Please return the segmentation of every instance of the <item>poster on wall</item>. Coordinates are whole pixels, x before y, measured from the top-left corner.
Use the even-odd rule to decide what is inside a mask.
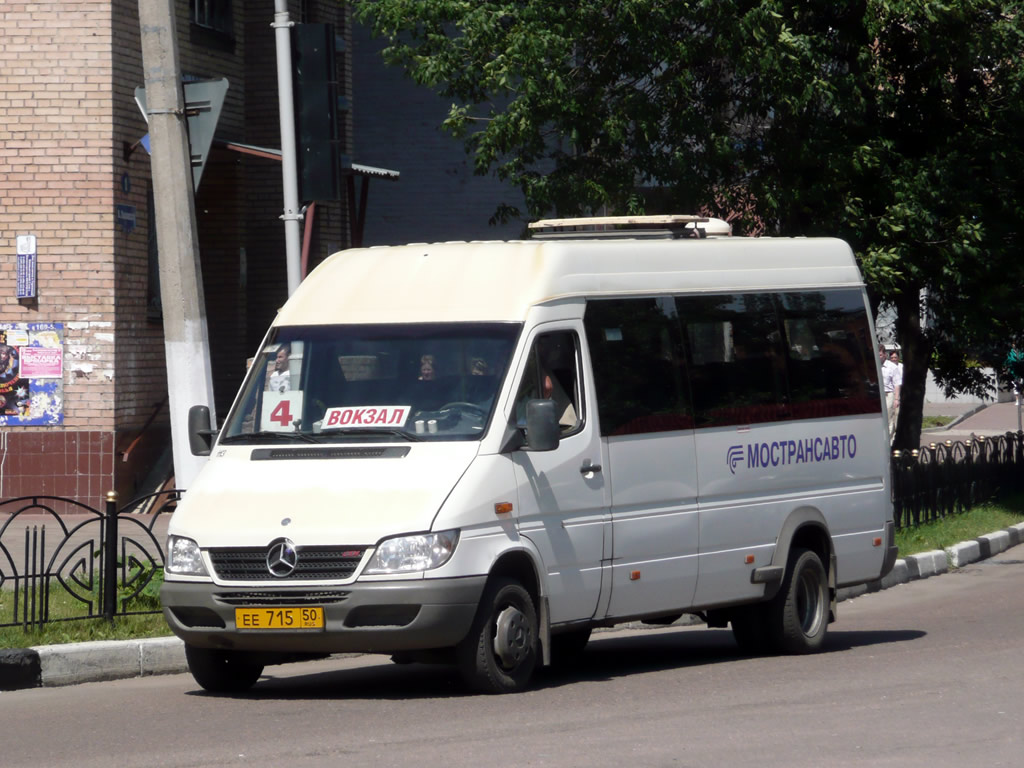
[[[0,426],[59,425],[63,423],[63,323],[0,323]]]

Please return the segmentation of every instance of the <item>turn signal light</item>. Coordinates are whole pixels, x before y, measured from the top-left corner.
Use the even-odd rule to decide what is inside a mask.
[[[499,502],[494,504],[495,513],[499,515],[511,513],[513,509],[513,504],[510,502]]]
[[[882,546],[882,538],[880,537],[875,537],[873,540],[873,546],[878,547]]]
[[[754,564],[755,560],[755,556],[750,554],[749,554],[745,556],[745,564],[749,565]]]

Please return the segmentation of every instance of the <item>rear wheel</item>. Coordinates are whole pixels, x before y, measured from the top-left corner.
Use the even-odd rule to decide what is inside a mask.
[[[829,605],[827,575],[818,555],[809,549],[795,548],[790,554],[786,574],[778,594],[771,601],[736,609],[730,621],[735,641],[745,653],[775,653],[804,654],[819,650],[823,643],[827,628]]]
[[[254,685],[263,673],[264,665],[253,662],[243,653],[214,649],[199,648],[185,644],[185,654],[189,669],[196,682],[207,691],[218,693],[235,693],[247,690]]]
[[[485,693],[508,693],[522,691],[527,687],[537,662],[538,648],[537,614],[530,594],[516,580],[498,579],[487,585],[470,632],[457,648],[457,659],[461,675],[470,687]]]
[[[771,617],[770,624],[773,637],[773,643],[777,650],[792,654],[810,653],[819,650],[823,643],[827,628],[829,606],[827,576],[819,556],[811,550],[797,548],[791,553],[789,565],[780,592],[772,602],[770,612]]]

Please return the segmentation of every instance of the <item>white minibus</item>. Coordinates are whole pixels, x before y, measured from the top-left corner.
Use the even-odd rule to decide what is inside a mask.
[[[552,220],[531,224],[531,238],[513,242],[455,242],[355,249],[334,254],[311,273],[279,312],[221,429],[212,431],[208,408],[190,411],[192,451],[210,457],[170,520],[162,598],[166,620],[184,643],[190,671],[210,691],[241,691],[256,683],[266,665],[345,652],[383,653],[399,661],[450,661],[473,689],[510,693],[527,687],[536,668],[581,652],[593,629],[636,621],[665,625],[688,613],[731,631],[743,652],[807,653],[821,648],[839,587],[878,580],[896,561],[886,427],[873,326],[861,276],[849,247],[838,239],[721,237],[722,223],[684,216]]]

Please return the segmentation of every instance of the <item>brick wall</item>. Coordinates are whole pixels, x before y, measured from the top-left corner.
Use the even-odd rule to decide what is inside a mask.
[[[149,156],[136,144],[148,128],[134,101],[135,88],[144,84],[137,0],[70,0],[32,3],[4,0],[0,5],[0,254],[0,322],[64,323],[63,426],[4,428],[0,451],[0,498],[29,494],[69,495],[96,506],[108,490],[117,489],[123,499],[141,490],[169,445],[162,323],[149,317],[151,184]],[[195,199],[217,409],[222,419],[251,356],[286,294],[280,162],[213,149]],[[235,3],[232,33],[218,36],[189,22],[189,0],[175,0],[179,50],[184,79],[228,77],[230,84],[216,137],[277,148],[279,136],[272,4]],[[328,244],[345,245],[346,206],[337,202],[318,206],[310,264],[327,256]],[[34,233],[38,244],[38,300],[15,299],[15,238]],[[290,7],[295,19],[305,10],[311,21],[339,21],[346,12],[334,0],[305,0]],[[120,227],[115,209],[134,216],[134,228]],[[348,63],[343,55],[339,64],[347,78]]]
[[[90,495],[94,503],[113,485],[110,445],[115,427],[115,277],[114,184],[110,150],[114,143],[112,123],[112,3],[99,1],[25,3],[5,0],[0,9],[0,140],[0,322],[64,323],[64,427],[6,427],[3,445],[3,495],[27,490],[36,483],[19,486],[20,478],[35,477],[40,488]],[[15,237],[24,233],[37,236],[37,300],[15,299]]]

